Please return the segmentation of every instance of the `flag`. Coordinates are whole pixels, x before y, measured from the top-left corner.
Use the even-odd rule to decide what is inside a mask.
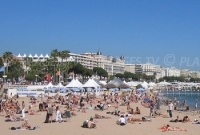
[[[45,80],[49,82],[51,81],[51,75],[50,74],[46,74],[45,76]]]
[[[60,76],[60,70],[55,73],[57,74],[55,75]]]
[[[5,67],[3,65],[0,69],[0,72],[4,72],[5,71]]]

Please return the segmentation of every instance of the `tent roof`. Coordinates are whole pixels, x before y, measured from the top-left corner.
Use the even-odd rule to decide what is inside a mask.
[[[112,88],[116,88],[118,87],[113,84],[108,84],[107,83],[106,88],[110,88],[108,89]]]
[[[83,86],[84,87],[100,87],[100,85],[96,83],[93,79],[89,79]]]
[[[33,57],[30,53],[28,57],[31,58]]]
[[[116,86],[117,87],[122,84],[124,84],[124,82],[119,78],[115,78],[115,79],[108,83],[107,85],[112,84]]]
[[[26,56],[26,54],[25,54],[21,57],[25,58]]]
[[[125,84],[121,84],[117,87],[122,88],[129,88],[129,86],[128,85],[124,83]]]
[[[134,87],[135,87],[140,83],[136,82],[130,81],[132,82],[127,82],[128,85]]]
[[[160,85],[171,85],[171,83],[165,82],[161,82],[156,84]]]
[[[77,79],[75,79],[76,81],[80,86],[81,87],[83,87],[83,84]]]
[[[46,53],[45,58],[49,58],[49,55],[47,54]]]
[[[53,87],[53,86],[52,82],[48,82],[50,83],[45,87]]]
[[[73,79],[66,87],[82,87],[83,86],[77,79]]]
[[[21,58],[22,57],[19,53],[16,57]]]
[[[60,83],[56,86],[59,87],[65,87],[61,84],[63,83]]]
[[[36,54],[32,57],[37,58],[38,58],[38,55]]]
[[[43,58],[44,56],[42,54],[38,57]]]

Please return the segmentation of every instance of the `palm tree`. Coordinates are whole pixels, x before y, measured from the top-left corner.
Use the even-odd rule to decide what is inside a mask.
[[[70,55],[69,56],[70,51],[66,50],[62,50],[64,51],[60,51],[58,56],[61,58],[61,59],[63,63],[63,59],[65,59],[69,57]]]
[[[51,51],[51,58],[55,60],[53,61],[57,61],[57,57],[59,56],[59,51],[56,49],[55,49]]]
[[[18,81],[18,77],[23,75],[24,71],[22,64],[18,59],[14,59],[10,62],[9,67],[9,72],[7,73],[9,77],[9,78],[14,79]]]
[[[32,65],[32,59],[28,57],[26,57],[24,58],[26,71],[27,75],[28,73],[28,68],[29,70],[31,63]]]
[[[8,73],[8,68],[9,62],[13,59],[13,55],[12,52],[7,51],[9,52],[4,52],[3,55],[4,62],[6,62],[6,73]]]

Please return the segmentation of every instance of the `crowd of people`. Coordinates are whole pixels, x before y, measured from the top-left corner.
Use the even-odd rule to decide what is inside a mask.
[[[130,92],[121,92],[123,93],[106,92],[99,96],[92,92],[80,93],[76,94],[69,92],[64,96],[57,94],[54,96],[42,95],[42,94],[37,97],[28,96],[30,102],[26,103],[23,101],[19,103],[17,95],[11,95],[1,100],[0,107],[1,112],[1,116],[5,116],[5,122],[22,121],[21,126],[9,128],[12,130],[34,130],[38,128],[38,126],[32,126],[28,123],[28,119],[26,119],[26,115],[41,115],[40,111],[41,112],[46,112],[46,115],[44,123],[59,123],[66,122],[70,121],[72,117],[77,116],[77,112],[86,113],[87,109],[91,109],[95,111],[106,111],[106,115],[112,115],[116,116],[116,124],[119,125],[124,126],[129,123],[132,124],[138,122],[138,123],[147,122],[151,122],[153,117],[160,116],[164,116],[160,111],[160,106],[162,102],[157,96],[150,94],[145,93],[141,94],[135,93],[134,91]],[[96,128],[98,127],[95,119],[111,119],[111,117],[102,115],[95,113],[94,117],[91,117],[83,122],[82,127],[85,128]],[[141,101],[141,105],[146,108],[149,108],[149,116],[143,116],[140,108],[138,107],[133,108],[131,105],[133,103],[137,103]],[[169,118],[172,118],[172,111],[174,107],[173,103],[171,101],[167,103],[168,108]],[[181,121],[177,115],[177,119],[169,121],[172,122],[190,122],[189,116],[185,116]],[[170,126],[165,126],[166,128],[162,131],[167,131],[172,130]],[[126,107],[126,111],[120,110],[120,106]],[[108,109],[109,108],[113,108],[111,112],[107,111]],[[37,107],[38,105],[38,109],[32,109]]]

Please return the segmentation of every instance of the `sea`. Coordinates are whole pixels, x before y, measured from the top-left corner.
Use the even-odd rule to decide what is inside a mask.
[[[160,90],[158,93],[159,97],[162,97],[164,99],[171,99],[173,102],[176,97],[177,102],[178,100],[180,105],[181,104],[185,101],[186,101],[186,105],[190,107],[192,109],[196,108],[195,107],[196,102],[197,104],[198,111],[200,108],[200,91],[196,90],[197,91],[191,90]]]

